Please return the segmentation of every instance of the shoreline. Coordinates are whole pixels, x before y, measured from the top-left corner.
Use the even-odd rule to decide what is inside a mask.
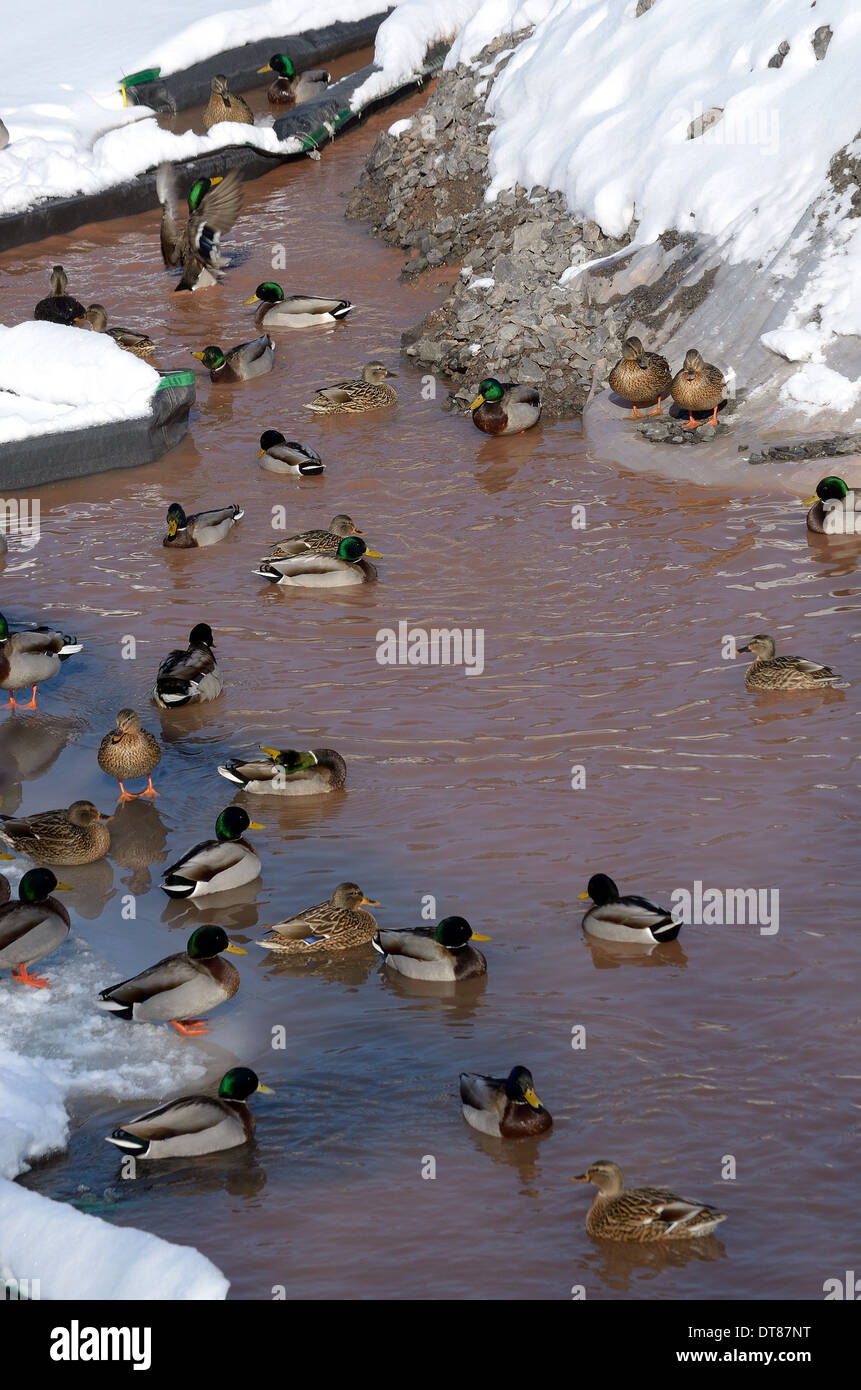
[[[508,189],[489,202],[488,136],[495,123],[487,104],[492,87],[531,30],[494,38],[472,62],[445,70],[423,111],[379,136],[347,207],[347,217],[365,222],[378,237],[407,255],[400,277],[409,281],[429,271],[459,268],[447,300],[402,336],[402,350],[415,366],[444,376],[451,395],[446,407],[465,414],[478,382],[488,376],[538,388],[546,421],[582,416],[589,449],[635,470],[758,491],[773,486],[806,492],[839,464],[850,482],[861,483],[861,435],[852,412],[792,410],[777,397],[796,366],[760,343],[760,329],[776,318],[770,285],[752,266],[728,264],[709,240],[667,229],[652,245],[637,244],[635,222],[622,240],[607,236],[598,224],[569,211],[563,194],[541,187]],[[732,397],[714,427],[682,437],[672,424],[653,422],[645,434],[621,425],[627,410],[607,389],[607,377],[630,333],[666,355],[676,371],[688,347],[696,344],[725,371]],[[739,295],[744,305],[737,322],[727,322],[726,308]],[[827,446],[811,457],[812,440]]]

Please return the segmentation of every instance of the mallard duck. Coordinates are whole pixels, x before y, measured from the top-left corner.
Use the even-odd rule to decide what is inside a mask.
[[[313,402],[305,404],[307,409],[326,414],[351,413],[397,405],[397,395],[393,388],[385,385],[385,378],[398,376],[378,361],[370,361],[363,369],[360,379],[340,381],[329,387],[318,389]]]
[[[496,379],[488,378],[480,383],[478,394],[470,405],[473,424],[484,433],[492,435],[505,435],[522,433],[536,425],[540,419],[542,407],[539,392],[533,387],[499,383]]]
[[[623,399],[630,402],[633,408],[632,418],[641,418],[637,406],[657,403],[651,415],[661,415],[662,399],[668,395],[672,382],[672,374],[665,358],[654,352],[646,352],[639,337],[628,337],[623,344],[622,356],[611,371],[608,379],[611,390]]]
[[[293,62],[288,55],[273,55],[268,64],[258,69],[258,76],[273,71],[277,76],[267,89],[267,98],[270,103],[287,107],[294,106],[315,98],[324,92],[331,80],[330,73],[326,69],[309,70],[297,75]]]
[[[348,514],[340,513],[333,517],[327,529],[314,529],[288,537],[274,544],[264,558],[268,561],[272,561],[313,554],[333,556],[337,554],[341,540],[349,536],[363,536],[363,532],[357,528],[352,518]]]
[[[211,80],[210,96],[202,117],[204,130],[208,132],[213,126],[222,122],[228,122],[254,125],[253,112],[243,97],[229,91],[228,80],[224,74],[217,74]]]
[[[490,937],[474,932],[467,921],[458,915],[443,918],[435,927],[424,927],[402,930],[378,930],[372,941],[374,948],[384,956],[384,964],[397,973],[412,979],[435,981],[459,981],[478,977],[487,974],[487,964],[484,955],[471,944],[475,941],[489,941]]]
[[[235,167],[222,177],[197,179],[187,195],[188,217],[184,227],[180,225],[175,172],[170,164],[161,164],[156,173],[156,190],[162,209],[160,233],[161,249],[165,265],[169,267],[181,266],[183,272],[175,291],[190,291],[215,284],[218,272],[223,263],[220,247],[221,238],[231,230],[239,214],[242,201],[242,173]]]
[[[74,637],[63,634],[44,625],[33,629],[11,631],[5,617],[0,613],[0,688],[9,692],[9,708],[17,707],[13,692],[32,686],[32,696],[30,701],[18,707],[35,709],[37,685],[57,676],[63,662],[70,656],[81,651],[83,646]]]
[[[377,577],[377,570],[365,557],[381,558],[379,553],[368,549],[364,541],[359,536],[350,536],[340,541],[335,556],[311,552],[281,559],[265,559],[253,573],[274,583],[291,586],[324,588],[349,586],[374,581]]]
[[[257,853],[243,835],[247,829],[264,829],[262,825],[252,822],[242,807],[230,806],[220,813],[215,824],[215,838],[200,842],[165,871],[161,885],[165,893],[174,898],[196,898],[236,888],[251,882],[261,874],[261,863]]]
[[[377,929],[376,919],[363,908],[380,905],[375,901],[368,899],[355,883],[346,882],[339,885],[328,900],[268,928],[268,935],[256,944],[275,953],[286,954],[304,954],[312,952],[345,950],[369,944]]]
[[[698,350],[689,350],[686,354],[682,368],[673,379],[670,388],[673,400],[689,413],[689,420],[682,428],[693,429],[705,422],[694,419],[694,411],[712,411],[711,424],[717,425],[717,410],[724,398],[726,386],[721,370],[712,364],[706,363]]]
[[[818,484],[814,496],[805,499],[804,505],[810,507],[806,517],[807,530],[819,534],[861,534],[861,518],[855,526],[856,505],[856,492],[850,489],[844,480],[833,475],[822,479]],[[847,515],[852,517],[852,530],[847,524]],[[826,507],[826,503],[833,504]]]
[[[291,796],[323,794],[343,788],[346,776],[346,765],[341,755],[332,749],[322,748],[304,751],[275,749],[260,745],[261,751],[267,754],[269,760],[246,758],[233,759],[218,767],[219,774],[253,794],[275,794]]]
[[[34,309],[34,319],[52,322],[69,326],[73,325],[76,319],[83,317],[86,311],[84,305],[74,297],[66,294],[67,284],[67,275],[62,265],[54,265],[51,276],[51,287],[49,295],[39,301]]]
[[[134,1118],[113,1131],[105,1141],[138,1158],[151,1160],[200,1156],[233,1148],[251,1141],[255,1131],[255,1118],[245,1102],[255,1092],[273,1094],[248,1067],[237,1066],[224,1073],[216,1097],[200,1094],[180,1097]]]
[[[211,379],[214,383],[247,381],[270,372],[274,365],[274,343],[267,333],[253,340],[236,345],[225,353],[220,347],[209,345],[201,352],[191,353],[209,370]]]
[[[151,356],[155,351],[155,343],[147,334],[123,327],[108,327],[108,317],[105,309],[101,304],[95,303],[88,306],[83,315],[75,320],[76,326],[82,327],[87,323],[91,330],[109,336],[123,349],[141,358]]]
[[[43,959],[54,951],[64,942],[70,931],[70,919],[65,907],[51,896],[56,891],[67,890],[70,886],[59,882],[51,871],[45,868],[36,868],[25,873],[20,882],[17,901],[5,901],[10,897],[9,883],[4,877],[5,891],[0,901],[0,970],[10,970],[14,979],[23,984],[38,988],[48,988],[48,982],[41,976],[28,974],[27,967]]]
[[[110,821],[111,817],[99,811],[91,801],[79,800],[72,803],[70,807],[46,811],[27,816],[0,816],[0,839],[10,846],[15,852],[36,860],[39,864],[55,864],[64,866],[88,864],[104,857],[110,849],[110,833],[105,822]]]
[[[758,634],[751,638],[747,644],[737,648],[737,653],[751,653],[755,659],[747,668],[745,675],[745,686],[750,689],[794,691],[816,689],[833,685],[843,678],[832,669],[820,663],[795,656],[775,656],[776,647],[774,639],[769,634]]]
[[[263,460],[262,467],[270,471],[295,475],[310,476],[322,474],[325,467],[319,455],[311,448],[294,441],[288,442],[283,434],[274,430],[267,430],[260,437],[260,448],[257,458]]]
[[[350,313],[354,306],[349,300],[296,295],[286,296],[281,286],[274,282],[262,282],[257,288],[254,294],[244,302],[245,306],[260,304],[254,317],[257,328],[301,328],[336,323]]]
[[[102,737],[97,756],[99,765],[105,773],[116,779],[119,785],[120,799],[124,801],[145,797],[153,798],[158,795],[153,785],[151,774],[161,759],[161,750],[155,736],[142,728],[139,716],[130,707],[118,711],[115,728]],[[124,781],[145,777],[149,780],[146,789],[138,794],[125,791]]]
[[[159,666],[152,698],[155,704],[162,708],[174,708],[192,703],[213,701],[222,693],[223,680],[213,652],[216,644],[210,626],[206,623],[199,623],[190,631],[188,649],[171,651]]]
[[[593,905],[585,914],[582,924],[587,934],[605,940],[651,944],[671,942],[678,936],[681,924],[675,920],[670,912],[654,905],[639,895],[620,895],[616,883],[604,873],[598,873],[590,878],[585,892],[578,895],[580,899],[592,898]]]
[[[552,1116],[536,1095],[531,1071],[522,1066],[515,1066],[507,1078],[495,1078],[478,1074],[460,1074],[460,1094],[464,1119],[474,1128],[492,1137],[515,1138],[539,1135],[552,1126]]]
[[[727,1216],[707,1204],[692,1202],[679,1197],[668,1189],[648,1187],[625,1190],[623,1174],[615,1162],[600,1160],[591,1165],[584,1174],[573,1177],[572,1182],[592,1182],[598,1189],[586,1218],[586,1228],[589,1235],[598,1238],[639,1243],[696,1238],[709,1235]]]
[[[224,508],[196,513],[187,516],[179,503],[171,503],[167,513],[167,532],[163,539],[163,545],[172,548],[184,548],[205,547],[215,544],[224,538],[244,515],[244,510],[235,503]]]
[[[220,926],[204,925],[192,932],[185,951],[167,957],[137,975],[101,991],[97,1000],[97,1005],[123,1019],[144,1022],[170,1022],[180,1033],[196,1035],[208,1032],[205,1015],[234,996],[239,988],[239,973],[233,965],[219,958],[223,952],[245,955],[247,951],[231,944],[226,932]]]

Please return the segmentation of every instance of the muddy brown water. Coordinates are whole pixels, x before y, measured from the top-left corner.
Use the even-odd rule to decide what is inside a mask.
[[[194,1163],[170,1162],[124,1184],[103,1135],[132,1109],[94,1098],[77,1106],[69,1150],[24,1177],[27,1186],[201,1249],[232,1279],[231,1298],[334,1297],[569,1298],[577,1285],[591,1298],[814,1298],[858,1256],[849,1222],[858,1128],[857,873],[851,831],[857,773],[858,549],[811,547],[797,501],[765,492],[754,499],[635,475],[589,453],[573,421],[495,442],[446,412],[399,354],[399,334],[440,301],[442,277],[399,283],[400,259],[342,213],[375,132],[419,106],[420,97],[374,118],[323,153],[251,183],[230,249],[238,261],[215,290],[179,297],[161,263],[154,215],[116,221],[0,257],[3,320],[26,318],[60,259],[75,294],[158,339],[161,366],[191,366],[188,350],[254,336],[245,299],[261,279],[354,299],[356,312],[333,331],[279,334],[275,372],[249,385],[212,389],[203,373],[187,441],[156,465],[41,488],[42,540],[26,552],[14,538],[2,574],[2,610],[12,619],[50,620],[78,633],[86,649],[41,691],[39,712],[0,719],[4,810],[32,811],[87,796],[110,808],[114,788],[96,766],[95,749],[119,706],[135,705],[164,739],[158,801],[124,809],[115,853],[69,896],[75,929],[124,976],[180,946],[190,922],[219,921],[247,946],[262,925],[325,897],[339,880],[358,880],[388,927],[418,925],[424,894],[491,936],[487,982],[447,994],[389,979],[372,950],[285,966],[249,947],[238,997],[212,1015],[210,1044],[256,1069],[277,1094],[258,1098],[255,1146]],[[160,867],[207,833],[233,793],[216,764],[257,744],[338,747],[350,766],[346,795],[295,803],[253,800],[263,879],[219,909],[169,904],[157,886]],[[659,901],[700,879],[707,886],[779,889],[781,928],[689,925],[674,946],[645,955],[585,941],[576,896],[596,869]],[[652,1250],[601,1247],[584,1233],[588,1192],[568,1180],[599,1156],[618,1160],[630,1182],[667,1183],[730,1214],[711,1241]],[[272,508],[297,532],[348,509],[382,556],[378,585],[326,594],[268,590],[250,571],[273,538]],[[465,1127],[456,1097],[459,1071],[503,1072],[527,1063],[556,1125],[540,1142],[498,1143]],[[834,663],[855,684],[846,691],[779,698],[746,694],[742,662],[721,659],[723,636],[775,632],[785,649]],[[217,704],[161,717],[147,702],[158,660],[201,619],[213,625],[227,688]],[[377,631],[398,624],[485,629],[484,672],[377,664]],[[371,356],[400,370],[398,409],[366,417],[319,419],[301,408],[315,386],[352,374]],[[161,547],[164,513],[175,498],[189,510],[240,501],[247,515],[225,542],[209,550],[169,553]],[[256,439],[269,426],[318,448],[329,471],[299,482],[259,470]],[[132,885],[138,919],[122,920],[117,901]],[[137,659],[120,659],[121,639],[136,637]],[[573,505],[585,506],[586,529],[571,527]],[[276,1026],[287,1029],[284,1051],[269,1045]]]

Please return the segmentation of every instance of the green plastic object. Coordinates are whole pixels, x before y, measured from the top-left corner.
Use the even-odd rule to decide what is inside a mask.
[[[163,374],[160,382],[157,388],[157,391],[169,388],[194,386],[196,381],[195,374],[193,370],[181,370]]]
[[[155,67],[131,74],[121,79],[120,86],[126,88],[156,81],[160,78],[160,67]]]

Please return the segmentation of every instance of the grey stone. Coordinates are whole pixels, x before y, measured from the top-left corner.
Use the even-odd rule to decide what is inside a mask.
[[[830,43],[833,36],[833,32],[830,26],[826,24],[817,28],[813,36],[812,43],[813,50],[817,61],[822,61],[826,55]]]

